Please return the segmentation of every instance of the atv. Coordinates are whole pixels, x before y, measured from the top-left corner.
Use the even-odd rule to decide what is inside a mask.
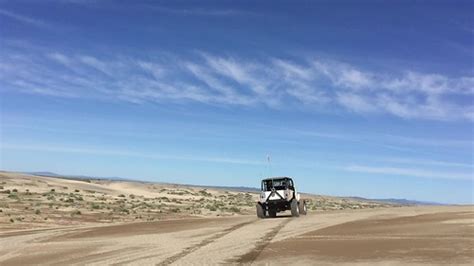
[[[307,210],[306,202],[300,198],[300,194],[296,190],[292,178],[288,177],[274,177],[272,178],[264,179],[261,183],[261,194],[259,200],[256,205],[257,216],[260,218],[271,217],[276,217],[277,213],[283,211],[290,210],[293,217],[297,217],[301,214],[306,216]]]

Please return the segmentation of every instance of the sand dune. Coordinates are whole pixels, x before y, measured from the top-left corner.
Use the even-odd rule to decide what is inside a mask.
[[[198,217],[211,217],[249,215],[255,213],[255,203],[258,197],[257,193],[243,192],[220,189],[167,184],[125,181],[117,181],[90,179],[72,180],[54,177],[36,176],[18,173],[0,172],[0,230],[12,230],[55,227],[60,226],[72,226],[139,221],[152,221],[175,218]],[[314,195],[305,195],[311,210],[316,211],[389,207],[394,205],[383,203]]]

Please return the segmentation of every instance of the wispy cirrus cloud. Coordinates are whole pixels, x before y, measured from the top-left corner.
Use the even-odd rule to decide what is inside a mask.
[[[71,153],[112,156],[125,157],[133,157],[157,160],[167,160],[190,161],[194,161],[216,163],[234,164],[253,165],[265,165],[264,161],[255,161],[237,158],[221,157],[219,156],[213,157],[198,155],[183,155],[161,154],[155,153],[137,152],[126,150],[114,150],[95,147],[90,147],[86,148],[82,147],[60,146],[52,144],[43,146],[27,145],[15,145],[7,144],[2,146],[2,149],[7,150],[20,150],[44,152],[65,153]]]
[[[415,177],[437,179],[443,179],[466,180],[474,180],[474,173],[456,172],[444,172],[428,170],[413,168],[389,167],[378,167],[362,165],[351,165],[343,169],[350,172],[357,172],[371,174],[391,175],[400,176]]]
[[[0,9],[0,16],[6,17],[22,23],[25,24],[41,28],[50,29],[54,28],[53,27],[52,25],[42,20],[28,16],[27,16],[10,11],[4,9]]]
[[[387,158],[380,157],[376,158],[371,158],[371,160],[379,161],[387,163],[399,164],[408,165],[420,165],[434,167],[440,167],[459,168],[470,169],[470,171],[474,171],[474,166],[473,164],[456,162],[452,161],[444,161],[434,160],[415,158],[405,158],[389,157]]]
[[[35,54],[29,55],[10,53],[1,56],[0,73],[4,78],[2,82],[5,87],[18,92],[58,96],[95,98],[106,99],[114,98],[135,103],[156,102],[169,102],[182,104],[188,102],[196,102],[213,105],[262,106],[269,108],[307,108],[317,110],[346,111],[355,113],[376,115],[387,114],[407,119],[456,120],[474,120],[474,76],[451,77],[446,75],[408,71],[393,73],[367,71],[362,67],[334,61],[304,58],[292,60],[270,57],[271,58],[249,59],[240,57],[222,56],[204,53],[187,57],[161,58],[153,60],[136,57],[101,57],[85,54],[67,54],[53,51],[42,55]]]
[[[235,16],[252,15],[256,15],[256,13],[249,11],[238,9],[233,9],[223,8],[219,9],[215,8],[201,8],[197,7],[193,8],[177,7],[164,6],[156,5],[148,5],[147,7],[152,10],[163,13],[171,14],[175,15],[196,16],[209,16],[220,17]]]

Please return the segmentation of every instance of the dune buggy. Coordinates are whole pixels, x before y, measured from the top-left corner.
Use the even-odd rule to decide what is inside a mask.
[[[300,198],[300,195],[297,191],[292,178],[288,177],[273,177],[261,181],[261,194],[259,200],[256,205],[257,216],[260,218],[271,217],[276,217],[277,213],[290,210],[293,217],[297,217],[301,214],[306,216],[307,212],[306,202]]]

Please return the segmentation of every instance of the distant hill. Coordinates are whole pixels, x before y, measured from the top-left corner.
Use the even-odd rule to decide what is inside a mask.
[[[25,172],[25,174],[29,174],[38,176],[55,177],[60,177],[61,175],[51,172]]]
[[[155,183],[155,182],[147,181],[118,177],[97,177],[93,176],[75,175],[64,175],[46,171],[40,171],[38,172],[24,172],[27,174],[39,176],[59,178],[76,180],[75,179],[83,180],[87,179],[98,180],[124,181],[138,182],[149,183]],[[156,182],[156,183],[175,185],[197,187],[213,189],[224,189],[233,191],[250,192],[257,192],[261,191],[257,188],[253,187],[238,186],[234,187],[230,186],[212,186],[206,185],[184,184],[179,184],[163,182]]]
[[[227,190],[231,191],[246,192],[260,192],[260,189],[254,187],[236,186],[209,186],[203,185],[185,184],[180,184],[178,185],[184,186],[188,186],[204,188],[215,189]]]
[[[96,180],[102,180],[121,181],[122,181],[142,182],[142,181],[124,178],[118,177],[96,177],[92,176],[76,175],[65,175],[59,174],[52,172],[46,172],[48,171],[43,172],[39,171],[41,172],[25,172],[23,173],[38,176],[50,177],[66,179],[77,180],[85,180],[89,179]]]
[[[385,198],[379,199],[372,199],[360,197],[350,197],[350,198],[355,200],[372,201],[387,203],[393,204],[406,205],[435,205],[433,206],[438,205],[438,206],[442,205],[446,205],[446,204],[435,202],[421,201],[405,199],[399,199],[393,198],[383,199]]]
[[[403,205],[447,205],[442,203],[434,202],[422,201],[403,199],[373,199],[374,201],[390,203],[395,203]]]

